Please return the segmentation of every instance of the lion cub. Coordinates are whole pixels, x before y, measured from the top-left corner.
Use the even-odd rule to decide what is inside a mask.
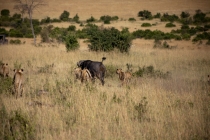
[[[122,69],[117,69],[116,72],[119,76],[120,82],[121,80],[122,85],[127,84],[130,80],[132,76],[131,72],[123,72]]]
[[[16,99],[19,97],[17,96],[22,96],[23,92],[24,77],[23,72],[25,70],[21,69],[14,69],[14,76],[13,81],[15,92]]]

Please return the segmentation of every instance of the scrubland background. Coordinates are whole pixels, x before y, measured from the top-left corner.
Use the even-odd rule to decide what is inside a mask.
[[[19,45],[4,45],[0,46],[0,60],[10,65],[10,77],[13,77],[13,70],[16,65],[21,66],[24,70],[25,80],[25,89],[23,97],[16,99],[9,91],[0,95],[1,123],[1,134],[0,138],[7,139],[14,137],[21,139],[63,139],[126,139],[136,139],[181,140],[210,139],[210,87],[207,83],[207,75],[210,74],[210,47],[204,44],[193,44],[192,41],[168,41],[169,45],[176,46],[176,49],[153,49],[154,40],[149,40],[139,39],[133,40],[131,49],[129,53],[121,53],[117,51],[107,53],[103,52],[92,52],[88,50],[87,44],[83,40],[79,40],[80,44],[79,50],[67,52],[64,44],[42,44],[36,48],[33,44],[33,39],[22,38],[27,43]],[[65,10],[70,11],[70,16],[78,13],[81,19],[87,19],[92,15],[97,18],[103,15],[116,15],[123,19],[105,26],[112,26],[120,29],[124,27],[128,27],[130,31],[141,29],[141,19],[133,23],[126,20],[130,17],[137,17],[138,11],[146,9],[152,12],[166,12],[179,15],[183,11],[193,12],[198,9],[200,9],[205,12],[209,10],[210,4],[209,0],[180,0],[176,1],[162,0],[141,1],[137,0],[127,1],[122,1],[100,0],[96,2],[92,0],[69,1],[59,0],[61,1],[51,0],[46,8],[40,9],[38,13],[34,13],[34,18],[57,17]],[[105,78],[105,86],[100,85],[99,79],[95,84],[83,84],[79,81],[76,81],[73,72],[77,61],[85,59],[100,61],[103,56],[107,58],[103,63],[111,71]],[[148,66],[152,66],[157,70],[171,73],[165,78],[143,77],[133,77],[129,85],[121,87],[115,69],[122,68],[125,72],[127,63],[132,64],[133,71],[137,71],[139,67]],[[10,0],[5,2],[1,2],[0,9],[12,9],[13,6]],[[152,20],[158,24],[154,28],[167,32],[168,31],[160,21]],[[53,26],[68,27],[71,23],[60,23]],[[10,131],[11,126],[16,134]],[[177,24],[177,28],[181,27]]]

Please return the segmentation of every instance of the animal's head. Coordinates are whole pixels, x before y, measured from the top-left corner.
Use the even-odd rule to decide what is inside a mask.
[[[23,74],[23,71],[25,70],[21,69],[14,69],[14,71],[13,69],[14,73],[19,73]]]
[[[8,65],[8,63],[2,63],[1,67],[2,65],[2,69],[3,67],[7,67]]]
[[[86,60],[81,60],[77,62],[77,66],[80,67],[81,67],[82,63]]]
[[[117,69],[116,72],[118,74],[122,72],[122,71],[121,67],[120,69]]]

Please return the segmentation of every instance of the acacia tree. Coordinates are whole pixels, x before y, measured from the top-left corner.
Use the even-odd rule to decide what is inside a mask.
[[[34,29],[32,21],[32,16],[35,9],[36,11],[39,7],[44,6],[47,4],[43,1],[45,0],[13,0],[16,2],[14,3],[18,3],[13,7],[17,10],[21,12],[22,15],[22,17],[24,13],[27,12],[30,20],[30,24],[32,32],[32,33],[34,40],[34,45],[36,45],[36,37],[34,31]]]

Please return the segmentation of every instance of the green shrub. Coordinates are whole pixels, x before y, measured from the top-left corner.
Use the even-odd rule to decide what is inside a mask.
[[[70,25],[67,30],[70,31],[76,31],[76,26],[72,25]]]
[[[144,66],[141,68],[140,66],[138,70],[134,72],[134,75],[138,77],[146,77],[161,78],[166,79],[171,77],[171,76],[170,72],[166,71],[168,72],[163,72],[159,70],[155,70],[153,66],[149,65],[151,66]]]
[[[13,14],[12,18],[13,16],[13,19],[21,19],[21,14],[14,13],[16,14]]]
[[[4,35],[8,36],[9,33],[8,32],[5,28],[0,28],[0,34],[4,34]]]
[[[64,11],[60,16],[60,20],[64,21],[68,21],[69,19],[70,12],[69,14],[69,12],[64,10]]]
[[[73,21],[77,22],[78,24],[79,22],[79,17],[77,13],[73,18]]]
[[[149,23],[142,23],[141,27],[151,27],[151,24]]]
[[[152,15],[150,11],[146,10],[142,11],[139,11],[138,16],[139,17],[143,17],[145,19],[152,19]]]
[[[185,34],[182,34],[182,39],[185,40],[190,40],[191,39],[191,35],[187,33],[183,33]]]
[[[21,44],[21,40],[17,39],[13,40],[12,38],[10,41],[10,44],[14,44],[17,45]]]
[[[53,22],[58,22],[58,23],[62,21],[59,19],[54,18],[50,21]]]
[[[167,14],[169,13],[164,13],[162,17],[161,16],[161,21],[168,21],[173,22],[178,20],[180,18],[174,14],[172,15]]]
[[[86,20],[87,23],[91,22],[95,22],[96,20],[92,15],[90,18]]]
[[[207,15],[200,10],[196,10],[196,12],[194,16],[193,14],[193,19],[195,24],[205,23],[206,21],[206,17],[205,19],[206,16]]]
[[[8,9],[4,9],[2,10],[1,11],[1,16],[9,17],[10,15],[10,11]]]
[[[117,20],[120,18],[118,16],[115,16],[111,17],[111,19],[112,21]]]
[[[23,36],[22,32],[18,31],[20,30],[10,29],[9,34],[10,37],[23,37]]]
[[[120,33],[120,31],[114,28],[99,30],[98,27],[94,26],[90,26],[92,27],[88,30],[87,31],[90,44],[88,46],[90,50],[97,51],[104,51],[106,52],[114,50],[114,48],[116,48],[122,52],[128,52],[129,48],[130,48],[131,40],[132,40],[131,35],[128,30],[129,29],[123,29]]]
[[[110,20],[104,20],[104,24],[110,24]]]
[[[67,51],[67,52],[73,50],[75,50],[79,48],[79,44],[75,35],[73,35],[69,34],[69,36],[68,34],[65,40],[65,43]]]
[[[159,14],[158,12],[157,14],[152,17],[155,18],[160,18],[161,16],[160,12]]]
[[[132,21],[136,21],[136,19],[134,18],[130,18],[127,20]]]
[[[42,19],[40,23],[43,24],[49,24],[51,21],[50,17],[46,17],[45,19]]]
[[[171,23],[168,23],[164,26],[167,27],[176,27],[176,25],[170,22]]]
[[[105,16],[106,15],[102,16],[101,15],[100,20],[105,21],[106,20],[111,21],[112,18],[110,18],[112,17],[107,15]]]
[[[190,17],[190,14],[187,12],[182,12],[180,16],[182,18],[186,18]]]

